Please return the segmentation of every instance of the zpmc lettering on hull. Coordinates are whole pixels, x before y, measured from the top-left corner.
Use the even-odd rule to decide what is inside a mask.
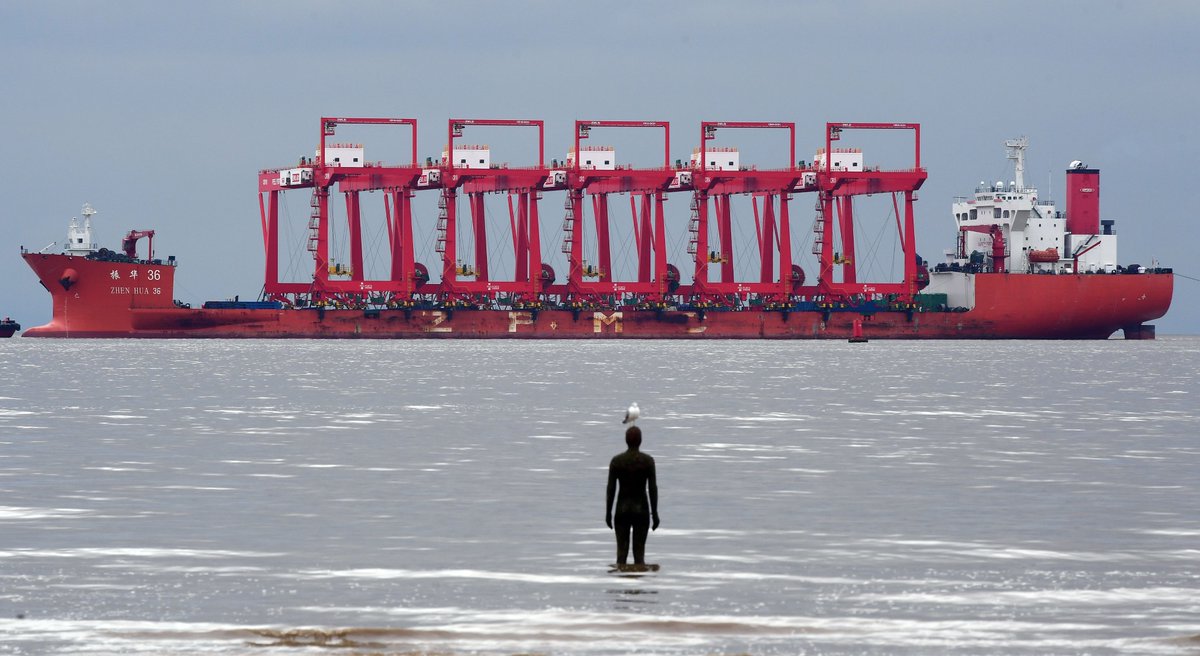
[[[594,325],[594,333],[600,333],[604,332],[604,326],[613,326],[612,332],[617,333],[623,333],[622,323],[623,319],[623,312],[618,311],[608,315],[602,312],[595,312],[593,317]]]

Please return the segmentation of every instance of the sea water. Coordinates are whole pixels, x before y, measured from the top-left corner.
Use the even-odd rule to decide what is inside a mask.
[[[530,654],[1018,654],[1197,653],[1200,633],[1200,338],[1162,337],[1152,342],[1002,342],[306,341],[0,340],[0,653],[23,654]],[[621,418],[632,400],[641,405],[645,450],[657,459],[662,525],[648,540],[648,558],[662,569],[646,575],[609,573],[616,549],[603,510],[608,459],[624,448]]]

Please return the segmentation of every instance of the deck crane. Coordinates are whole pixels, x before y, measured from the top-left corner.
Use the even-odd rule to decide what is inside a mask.
[[[960,257],[966,258],[965,248],[965,232],[973,232],[987,234],[992,238],[992,249],[993,271],[999,273],[1006,273],[1005,262],[1007,255],[1007,247],[1002,228],[997,224],[990,225],[960,226]]]
[[[147,259],[153,260],[153,238],[155,234],[155,230],[147,230],[143,231],[135,230],[130,230],[123,239],[122,246],[125,255],[133,259],[137,259],[137,242],[142,238],[148,238],[148,254]]]

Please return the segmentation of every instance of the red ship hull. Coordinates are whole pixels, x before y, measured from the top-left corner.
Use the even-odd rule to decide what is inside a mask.
[[[973,275],[975,307],[965,311],[919,310],[902,311],[814,310],[652,310],[628,308],[573,310],[439,309],[243,309],[194,309],[177,306],[172,299],[174,266],[96,260],[77,256],[27,253],[23,256],[53,297],[53,319],[49,324],[24,331],[27,337],[252,338],[452,338],[847,339],[854,336],[854,321],[859,319],[866,339],[1104,339],[1123,329],[1127,338],[1154,338],[1153,326],[1144,324],[1166,314],[1173,292],[1172,273],[1049,275],[989,273]]]

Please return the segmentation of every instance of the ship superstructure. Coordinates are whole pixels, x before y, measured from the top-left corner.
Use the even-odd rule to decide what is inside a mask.
[[[81,212],[83,219],[82,225],[74,216],[69,222],[67,240],[64,252],[74,256],[88,256],[99,250],[93,239],[92,218],[96,213],[95,209],[89,204],[85,203]]]
[[[952,208],[959,236],[957,249],[947,252],[948,264],[991,271],[1025,273],[1113,273],[1118,267],[1115,220],[1100,220],[1099,206],[1100,190],[1098,169],[1090,168],[1078,160],[1072,162],[1066,172],[1066,211],[1058,209],[1053,200],[1040,197],[1038,189],[1027,185],[1024,178],[1027,137],[1005,141],[1009,159],[1014,160],[1014,179],[1008,182],[980,183],[972,196],[956,198]]]

